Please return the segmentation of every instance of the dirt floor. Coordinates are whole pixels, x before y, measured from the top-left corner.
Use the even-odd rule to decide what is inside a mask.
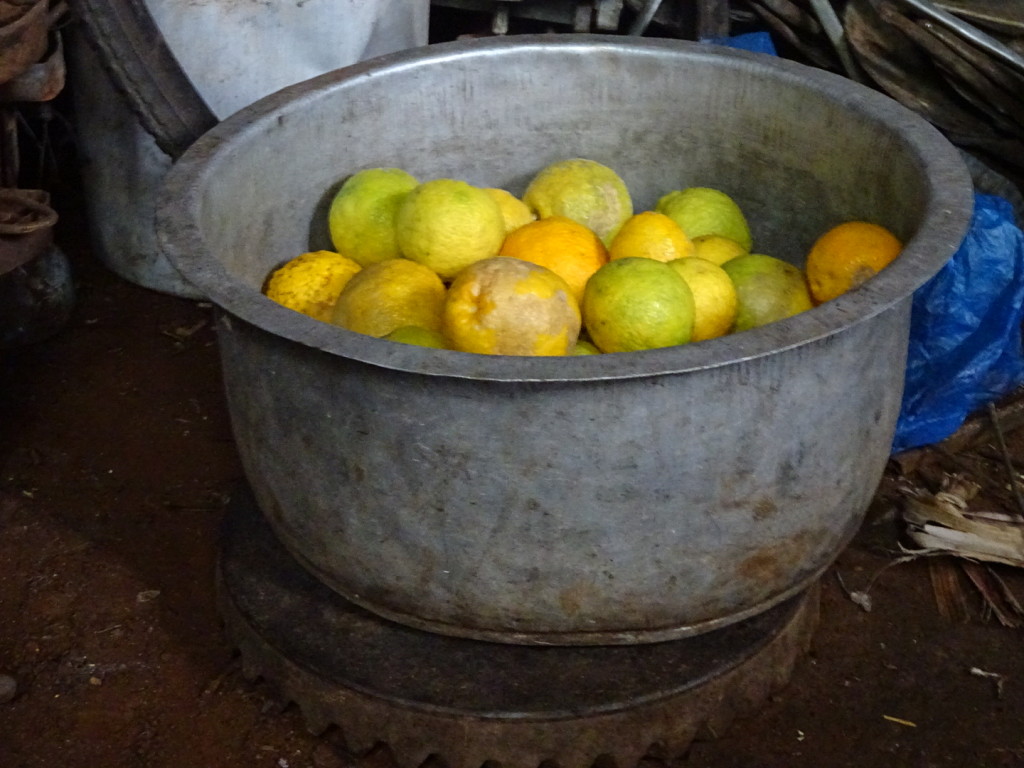
[[[265,681],[248,682],[222,630],[213,590],[219,524],[229,497],[242,475],[225,409],[211,307],[200,302],[162,295],[123,281],[91,257],[84,222],[72,198],[64,206],[57,239],[71,259],[79,292],[73,316],[60,333],[43,342],[6,351],[0,360],[0,677],[18,686],[12,699],[0,690],[0,765],[4,768],[178,768],[182,766],[296,768],[390,765],[384,746],[359,758],[347,752],[338,729],[310,736],[296,707],[280,702]],[[822,580],[821,618],[811,652],[799,660],[789,686],[713,740],[695,743],[678,765],[723,768],[1024,766],[1024,647],[1021,632],[982,615],[980,595],[960,579],[971,611],[967,622],[943,619],[933,595],[929,561],[894,564],[877,546],[891,546],[892,471],[879,491],[871,523]],[[1004,468],[989,446],[982,453],[947,458],[985,484],[995,507],[1011,505]],[[1024,600],[1022,573],[1006,567],[999,571],[1019,598]],[[838,576],[849,590],[870,590],[870,612],[848,598]],[[1012,432],[1011,448],[1024,463],[1024,434]]]

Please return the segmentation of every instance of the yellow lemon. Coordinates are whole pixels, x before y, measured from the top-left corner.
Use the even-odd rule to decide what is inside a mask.
[[[737,241],[748,253],[752,245],[752,237],[745,217],[737,203],[724,192],[709,187],[692,187],[670,192],[658,199],[655,209],[673,219],[691,239],[711,234],[721,235]]]
[[[332,200],[328,213],[328,225],[332,242],[337,250],[363,266],[380,261],[400,256],[395,226],[395,218],[398,207],[408,192],[417,186],[418,180],[406,171],[396,168],[373,168],[360,171],[347,178]]]
[[[819,303],[833,299],[862,284],[894,260],[902,250],[902,243],[888,230],[878,225],[862,221],[849,221],[836,226],[819,237],[810,250],[806,259],[805,270],[813,299]]]
[[[506,234],[511,232],[528,223],[534,221],[536,217],[526,204],[507,190],[499,188],[483,188],[487,193],[497,202],[504,218]]]
[[[429,268],[445,280],[453,278],[459,271],[476,261],[496,255],[505,236],[505,220],[498,203],[483,189],[458,180],[448,179],[435,179],[421,184],[407,194],[398,210],[396,221],[398,243],[404,257]]]
[[[629,258],[633,257],[648,258],[663,262],[668,262],[692,255],[694,248],[693,244],[676,222],[664,214],[653,211],[646,211],[634,215],[623,224],[609,246],[609,259]]]
[[[578,340],[570,351],[570,355],[575,356],[583,356],[588,355],[601,354],[601,352],[593,343],[583,340]]]
[[[351,259],[331,251],[322,250],[303,254],[289,261],[270,274],[264,292],[268,297],[285,306],[321,321],[329,322],[335,303],[342,290],[353,275],[360,271],[360,265]]]
[[[420,264],[401,258],[382,261],[365,267],[352,278],[338,297],[332,317],[332,322],[346,329],[371,336],[382,337],[400,328],[412,325],[439,332],[441,326],[441,312],[446,293],[444,284],[434,272]]]
[[[586,329],[593,343],[604,353],[633,351],[684,344],[690,340],[693,329],[695,309],[693,295],[686,283],[669,264],[645,258],[625,258],[607,262],[587,283],[582,310]]]
[[[691,255],[699,257],[718,265],[748,252],[739,242],[720,235],[705,235],[693,239],[694,250]]]
[[[476,262],[459,273],[450,286],[443,310],[444,334],[454,349],[472,353],[507,355],[567,355],[577,340],[581,325],[580,310],[565,281],[549,269],[515,258],[495,257]]]
[[[448,345],[444,337],[440,332],[418,326],[411,325],[398,328],[382,337],[383,339],[394,342],[437,349],[447,349]]]
[[[730,333],[738,311],[738,300],[735,287],[728,274],[718,265],[699,257],[689,257],[672,261],[668,263],[687,283],[693,295],[695,307],[694,326],[691,341],[701,341],[715,338]]]
[[[620,227],[634,213],[630,194],[623,180],[614,170],[598,162],[583,158],[574,158],[550,164],[537,173],[526,188],[522,200],[540,218],[558,215],[567,217],[589,228],[599,236],[605,245],[609,244]]]
[[[525,260],[550,269],[567,282],[577,302],[581,301],[585,284],[596,271],[608,261],[608,253],[601,241],[594,232],[581,224],[562,216],[552,216],[528,223],[507,235],[500,250],[500,255]]]
[[[733,331],[746,330],[784,319],[809,309],[813,306],[804,273],[798,268],[780,259],[762,254],[746,254],[727,261],[721,266],[733,282],[737,292],[738,309]]]

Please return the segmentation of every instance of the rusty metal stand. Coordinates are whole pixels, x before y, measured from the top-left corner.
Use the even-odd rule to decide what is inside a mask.
[[[46,102],[56,97],[65,85],[65,64],[60,33],[48,28],[63,12],[62,2],[50,8],[45,1],[34,3],[30,12],[38,15],[36,36],[39,41],[32,49],[35,59],[22,57],[19,67],[0,66],[0,120],[0,350],[45,339],[64,326],[74,302],[73,282],[67,257],[53,244],[53,229],[58,216],[50,206],[49,193],[42,189],[20,189],[19,103]],[[0,51],[0,62],[7,54],[19,52],[17,48],[9,47]]]
[[[619,768],[630,768],[647,755],[669,759],[683,754],[694,739],[722,734],[736,716],[749,714],[789,680],[795,661],[806,651],[817,621],[818,587],[751,620],[698,637],[648,645],[601,647],[548,647],[507,645],[435,635],[386,621],[344,600],[304,571],[283,549],[247,492],[234,499],[223,528],[217,580],[219,601],[228,636],[241,652],[246,677],[263,679],[300,707],[313,733],[338,725],[349,749],[358,754],[384,741],[401,768],[414,768],[433,755],[452,768],[476,768],[491,760],[507,768],[534,768],[549,760],[564,768],[589,768],[599,756],[612,757]]]

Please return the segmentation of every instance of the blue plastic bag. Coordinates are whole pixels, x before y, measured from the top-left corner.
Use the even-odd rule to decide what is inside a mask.
[[[1016,225],[1011,204],[1002,197],[975,193],[975,209],[966,237],[954,256],[932,279],[915,292],[912,302],[910,338],[904,394],[893,446],[893,453],[941,441],[955,432],[973,411],[1003,396],[1024,383],[1024,351],[1022,347],[1022,322],[1024,318],[1024,234]]]
[[[723,38],[710,38],[702,42],[720,45],[727,47],[772,55],[778,55],[769,32],[752,32]]]
[[[1022,323],[1024,319],[1024,234],[1015,222],[1013,207],[1005,198],[976,192],[973,216],[965,239],[953,257],[931,280],[916,291],[912,301],[910,338],[904,393],[892,448],[893,453],[938,442],[953,434],[971,413],[1024,384],[1024,350],[1022,346]],[[777,55],[769,32],[755,32],[706,42],[768,54]]]

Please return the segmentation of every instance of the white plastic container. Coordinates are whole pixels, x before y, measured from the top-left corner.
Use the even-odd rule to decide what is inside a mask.
[[[183,3],[177,0],[145,0],[149,12],[178,63],[217,119],[222,119],[266,95],[294,83],[371,57],[427,44],[429,0],[283,0],[269,4],[260,0],[224,0]],[[153,224],[156,191],[173,162],[146,131],[124,97],[118,91],[95,50],[78,35],[70,36],[69,67],[93,245],[100,260],[120,276],[136,284],[165,293],[192,298],[202,297],[158,251]]]

